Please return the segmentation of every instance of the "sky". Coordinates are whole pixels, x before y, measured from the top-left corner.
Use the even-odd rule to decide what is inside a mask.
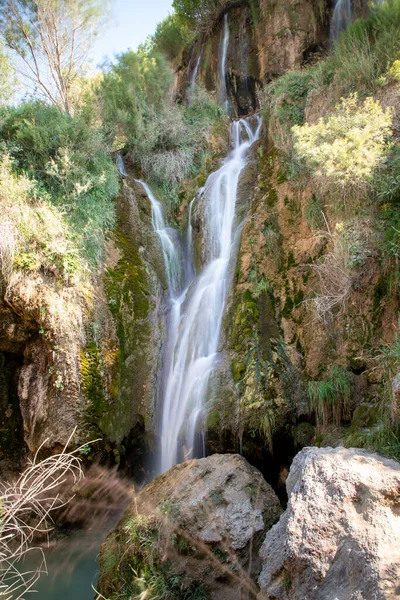
[[[155,31],[156,25],[164,19],[172,10],[172,0],[114,0],[113,7],[108,26],[105,32],[100,35],[94,48],[91,54],[91,58],[96,66],[102,63],[105,58],[113,59],[115,55],[127,50],[129,48],[136,50],[139,44],[145,41],[147,37]]]

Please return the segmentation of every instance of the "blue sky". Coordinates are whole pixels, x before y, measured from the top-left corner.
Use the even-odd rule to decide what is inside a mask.
[[[156,25],[166,17],[172,10],[172,0],[113,0],[113,7],[108,27],[104,33],[100,34],[94,49],[91,54],[91,58],[95,65],[102,63],[105,57],[112,59],[116,53],[120,53],[130,48],[136,50],[139,44],[145,41],[147,37],[155,31]]]

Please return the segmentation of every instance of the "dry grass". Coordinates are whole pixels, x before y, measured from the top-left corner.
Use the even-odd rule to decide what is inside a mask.
[[[333,234],[329,232],[323,235],[328,235],[333,249],[322,257],[320,261],[309,266],[317,275],[319,283],[319,290],[315,297],[305,302],[312,306],[319,320],[327,323],[331,321],[334,312],[339,315],[345,312],[347,304],[351,291],[353,283],[351,260],[349,249],[349,242],[340,234],[336,232]]]
[[[80,449],[72,453],[66,452],[67,445],[61,453],[38,462],[38,454],[15,482],[7,483],[0,483],[0,597],[6,600],[17,600],[33,588],[41,573],[46,572],[46,564],[43,550],[34,546],[35,540],[40,536],[47,536],[52,528],[51,514],[69,503],[60,493],[62,487],[67,481],[77,483],[83,476],[80,459],[76,456]],[[36,552],[41,556],[39,567],[34,570],[24,572],[21,564],[25,556],[32,552]]]

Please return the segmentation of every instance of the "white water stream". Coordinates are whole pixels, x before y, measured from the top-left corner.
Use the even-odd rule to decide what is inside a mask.
[[[339,37],[342,31],[343,31],[351,24],[353,15],[352,12],[352,4],[351,0],[337,0],[335,5],[331,23],[330,37],[332,42],[336,41]]]
[[[203,51],[203,49],[201,49],[200,53],[198,58],[194,69],[190,78],[190,88],[194,88],[195,87],[198,73],[201,62]]]
[[[224,25],[222,31],[222,36],[220,44],[219,57],[219,69],[220,91],[220,101],[223,106],[229,111],[229,103],[227,86],[228,66],[228,52],[230,37],[230,32],[228,18],[228,13],[226,13],[224,17]]]
[[[330,40],[332,44],[339,39],[340,35],[352,22],[355,17],[352,5],[352,0],[336,0],[330,27]],[[382,4],[387,0],[371,0],[371,4]]]
[[[147,185],[142,182],[151,202],[154,228],[159,236],[163,251],[167,276],[170,308],[168,330],[164,358],[164,383],[162,393],[161,456],[160,472],[164,472],[181,460],[190,458],[193,453],[197,427],[204,416],[204,406],[209,380],[216,363],[221,326],[229,284],[229,266],[234,254],[234,237],[237,227],[235,220],[235,211],[240,174],[245,166],[250,146],[258,139],[261,127],[261,118],[256,116],[231,123],[232,149],[220,168],[209,177],[204,188],[200,193],[199,206],[203,211],[204,234],[208,259],[201,273],[195,277],[192,259],[192,235],[190,218],[186,239],[187,245],[185,249],[175,230],[166,226],[161,204],[156,199]]]

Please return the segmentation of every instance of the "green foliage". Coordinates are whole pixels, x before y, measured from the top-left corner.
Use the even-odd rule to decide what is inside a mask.
[[[1,42],[0,43],[0,106],[9,102],[15,90],[16,86],[16,75],[14,70],[12,66],[8,55],[5,51]]]
[[[30,271],[41,270],[63,280],[67,283],[72,281],[77,283],[85,280],[87,276],[85,263],[80,256],[74,235],[60,209],[50,203],[47,196],[39,196],[37,183],[24,176],[15,175],[13,171],[13,163],[8,155],[4,155],[0,162],[0,203],[2,215],[0,242],[0,269],[6,283],[15,268]]]
[[[280,124],[285,124],[289,127],[293,125],[302,125],[304,121],[304,111],[309,90],[312,73],[310,69],[304,69],[296,71],[290,71],[270,84],[267,89],[267,96],[276,98],[277,102],[274,108],[275,116]]]
[[[190,41],[190,36],[189,31],[183,20],[179,18],[177,14],[172,14],[167,17],[162,22],[158,24],[155,32],[152,38],[152,42],[156,50],[162,53],[171,61],[179,58],[183,50],[188,44]]]
[[[204,90],[198,88],[190,92],[187,104],[177,105],[170,94],[171,73],[164,58],[152,50],[148,53],[140,52],[136,54],[132,52],[122,55],[116,65],[112,66],[104,78],[101,88],[103,115],[105,126],[116,148],[125,147],[137,169],[143,171],[144,176],[163,196],[170,208],[175,209],[179,206],[180,185],[190,176],[197,176],[204,165],[205,152],[210,141],[209,136],[214,124],[223,117],[223,112]]]
[[[314,231],[316,231],[322,228],[324,224],[324,220],[322,212],[322,206],[318,198],[313,195],[308,202],[305,209],[305,215],[310,228]]]
[[[365,448],[372,452],[376,452],[387,457],[400,461],[400,428],[393,427],[390,423],[383,421],[382,425],[374,431],[358,431],[356,432],[352,431],[347,435],[345,443],[346,447],[358,447]]]
[[[178,17],[193,26],[193,25],[197,24],[206,18],[210,12],[217,6],[220,11],[228,4],[229,0],[173,0],[173,7]]]
[[[357,20],[344,31],[335,45],[332,53],[317,64],[301,70],[288,72],[271,83],[266,89],[266,97],[263,111],[266,120],[270,120],[270,132],[277,147],[290,157],[291,168],[296,167],[296,161],[291,157],[292,143],[290,130],[293,125],[300,127],[304,124],[304,110],[311,92],[318,91],[333,84],[343,97],[357,91],[361,95],[374,93],[378,88],[391,81],[396,81],[400,51],[400,0],[388,0],[384,2],[372,4],[366,18]]]
[[[20,71],[30,85],[56,107],[70,114],[73,112],[72,97],[72,89],[76,81],[84,72],[85,64],[109,0],[24,0],[0,0],[0,33],[5,43],[16,56],[18,64],[24,67]]]
[[[207,600],[208,596],[205,588],[201,583],[194,581],[188,585],[181,575],[171,573],[171,564],[166,558],[165,551],[172,546],[181,555],[190,555],[195,551],[184,537],[174,532],[168,526],[163,530],[164,521],[153,516],[149,517],[142,515],[130,515],[126,519],[117,540],[112,536],[107,539],[100,556],[101,582],[102,593],[107,595],[108,600],[138,600],[145,598],[152,600]]]
[[[0,125],[0,137],[15,160],[15,167],[19,173],[24,173],[30,178],[38,182],[37,190],[50,202],[65,214],[67,221],[71,224],[77,240],[89,262],[94,266],[102,256],[102,242],[105,232],[114,225],[114,207],[112,199],[118,191],[119,184],[116,169],[106,147],[100,130],[91,125],[84,116],[71,117],[55,108],[41,102],[29,102],[14,108],[4,108]]]
[[[339,424],[346,413],[352,390],[353,382],[353,377],[344,366],[334,366],[328,378],[320,381],[310,381],[308,385],[308,394],[311,411],[315,412],[317,423],[319,426],[326,427],[330,421]]]
[[[361,188],[365,184],[370,182],[375,172],[384,162],[391,134],[392,115],[390,109],[383,110],[379,102],[372,98],[368,98],[360,104],[356,93],[340,102],[330,116],[312,125],[294,126],[292,130],[295,141],[294,147],[298,157],[304,160],[311,172],[336,186]]]
[[[386,77],[391,78],[390,67],[399,58],[400,50],[400,0],[388,0],[384,2],[371,4],[369,12],[366,18],[357,20],[344,31],[335,45],[333,54],[313,69],[316,82],[323,86],[334,81],[343,95],[355,90],[373,92],[384,82]]]

